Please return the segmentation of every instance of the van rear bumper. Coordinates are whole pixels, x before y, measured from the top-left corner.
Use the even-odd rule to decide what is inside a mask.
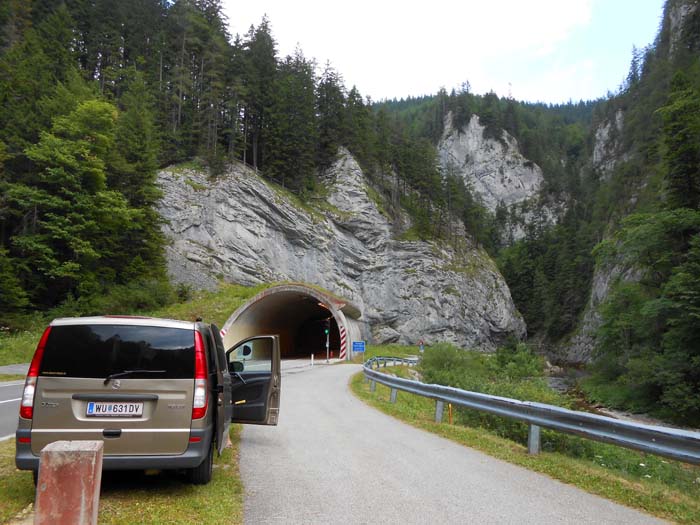
[[[190,468],[196,467],[202,463],[212,445],[213,425],[208,428],[196,430],[192,429],[190,433],[190,438],[200,438],[199,442],[194,443],[190,442],[185,452],[178,455],[137,455],[103,456],[103,470],[173,469]],[[38,471],[41,457],[32,453],[30,443],[20,443],[20,438],[30,438],[32,432],[28,429],[18,429],[16,433],[16,451],[15,464],[18,469]]]

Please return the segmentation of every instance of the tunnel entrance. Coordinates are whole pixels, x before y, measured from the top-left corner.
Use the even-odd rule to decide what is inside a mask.
[[[226,349],[241,340],[256,335],[265,335],[278,334],[280,338],[281,351],[283,359],[308,358],[313,354],[317,359],[326,358],[326,342],[328,337],[330,357],[345,359],[351,358],[350,341],[361,339],[360,310],[349,301],[303,284],[273,286],[255,296],[233,313],[222,329]]]

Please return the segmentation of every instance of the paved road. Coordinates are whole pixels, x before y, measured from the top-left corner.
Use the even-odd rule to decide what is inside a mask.
[[[14,381],[10,382],[0,382],[0,441],[10,437],[14,437],[17,427],[19,407],[20,400],[24,384],[24,381]]]
[[[241,445],[241,472],[245,490],[245,523],[375,523],[544,524],[662,523],[654,518],[612,503],[546,477],[506,463],[402,423],[379,412],[356,399],[346,386],[351,375],[359,370],[358,366],[338,365],[292,370],[283,373],[280,423],[278,427],[244,426]]]

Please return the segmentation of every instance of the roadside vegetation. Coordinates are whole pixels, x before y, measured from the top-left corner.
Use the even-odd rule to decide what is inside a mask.
[[[225,450],[221,457],[215,457],[213,480],[207,485],[195,486],[188,483],[185,478],[174,473],[162,473],[107,472],[103,473],[98,520],[102,524],[161,523],[182,524],[235,524],[243,522],[243,491],[238,468],[238,454],[240,425],[233,425],[230,433],[232,447]],[[4,523],[15,518],[29,517],[34,500],[35,489],[30,472],[17,470],[14,465],[14,440],[0,442],[0,522]]]
[[[52,319],[60,317],[92,315],[141,315],[186,320],[193,320],[200,317],[221,327],[232,313],[247,300],[270,285],[266,284],[253,287],[247,287],[222,283],[216,291],[205,291],[193,292],[185,286],[166,291],[159,296],[148,295],[152,290],[146,288],[140,291],[136,287],[119,289],[102,298],[94,298],[89,301],[69,301],[47,312],[14,317],[11,321],[11,325],[0,331],[0,365],[27,363],[31,360],[34,351],[44,329]]]
[[[682,523],[700,523],[700,468],[666,459],[543,429],[542,434],[542,453],[536,456],[527,454],[527,424],[455,406],[450,419],[448,406],[442,424],[434,423],[435,401],[399,391],[397,403],[389,403],[390,389],[379,384],[373,394],[360,373],[352,379],[351,387],[355,394],[369,404],[412,425],[435,433],[498,458],[550,476],[592,493],[663,518]],[[541,358],[531,353],[524,344],[510,344],[492,354],[465,351],[446,344],[439,344],[426,349],[423,360],[417,369],[423,381],[524,400],[535,401],[572,408],[575,400],[549,389],[545,380]],[[369,347],[368,355],[398,356],[416,354],[414,347]],[[380,370],[403,377],[409,376],[407,367],[397,366]]]

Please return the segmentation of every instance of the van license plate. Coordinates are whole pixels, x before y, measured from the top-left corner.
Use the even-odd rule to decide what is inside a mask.
[[[125,402],[88,402],[86,415],[92,417],[140,417],[143,413],[143,403]]]

